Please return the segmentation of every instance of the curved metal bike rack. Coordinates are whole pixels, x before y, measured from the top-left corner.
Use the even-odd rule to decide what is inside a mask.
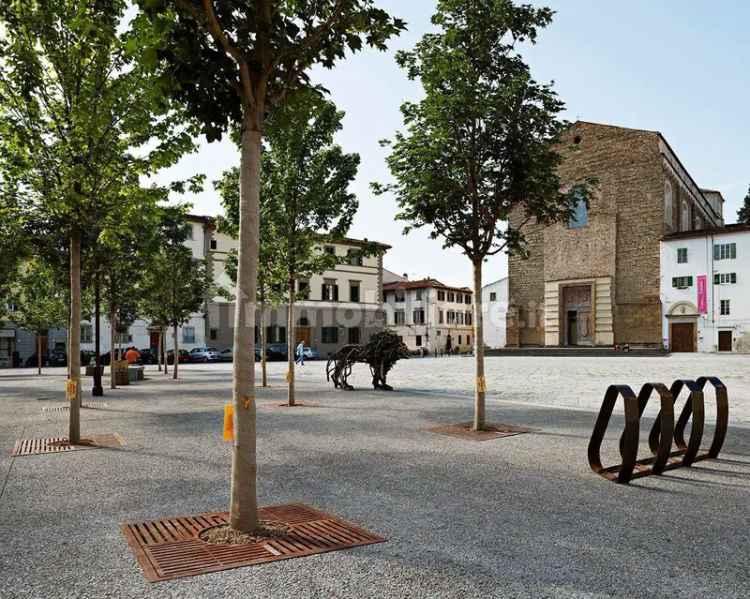
[[[594,472],[609,480],[627,484],[630,480],[693,464],[697,461],[717,457],[725,440],[728,427],[728,391],[717,377],[701,377],[696,381],[681,379],[675,381],[669,389],[661,383],[645,383],[636,397],[631,388],[625,385],[612,385],[607,390],[588,447],[589,465]],[[615,406],[619,397],[623,397],[625,412],[625,429],[619,440],[619,449],[622,463],[604,468],[601,459],[601,446]],[[648,440],[652,456],[642,459],[637,457],[640,435],[640,421],[650,399],[656,393],[660,400],[660,410],[651,429]],[[717,421],[713,440],[709,449],[701,453],[700,448],[705,425],[704,390],[709,382],[715,390],[717,406]],[[675,402],[686,388],[689,394],[675,425]],[[692,421],[689,441],[685,442],[685,429],[692,416]],[[672,451],[673,441],[678,449]]]

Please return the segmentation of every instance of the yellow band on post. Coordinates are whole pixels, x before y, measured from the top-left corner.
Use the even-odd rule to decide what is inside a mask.
[[[486,380],[484,376],[480,376],[476,378],[476,382],[477,390],[482,393],[486,392],[487,389],[486,384]]]
[[[253,396],[245,396],[243,397],[242,398],[242,404],[245,410],[246,409],[250,409],[250,407],[255,399]]]
[[[70,401],[75,401],[77,398],[77,381],[72,379],[68,379],[66,385],[66,398]]]
[[[234,441],[234,406],[230,404],[224,405],[224,418],[223,437],[224,441]]]
[[[292,381],[292,375],[291,371],[288,370],[286,373],[286,382],[289,383]]]

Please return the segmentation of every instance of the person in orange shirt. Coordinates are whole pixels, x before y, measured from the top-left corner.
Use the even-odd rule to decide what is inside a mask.
[[[138,363],[138,361],[141,357],[140,353],[132,346],[125,354],[125,358],[128,363],[132,365]]]

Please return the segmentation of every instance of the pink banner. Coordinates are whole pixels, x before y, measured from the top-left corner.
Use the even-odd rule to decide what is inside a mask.
[[[698,310],[700,314],[707,314],[708,310],[707,301],[707,275],[701,275],[697,277]]]

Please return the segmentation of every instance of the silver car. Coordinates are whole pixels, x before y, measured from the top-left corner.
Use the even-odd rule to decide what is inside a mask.
[[[198,347],[200,348],[195,348],[190,351],[190,362],[215,362],[219,360],[219,353],[216,348],[208,347]]]

